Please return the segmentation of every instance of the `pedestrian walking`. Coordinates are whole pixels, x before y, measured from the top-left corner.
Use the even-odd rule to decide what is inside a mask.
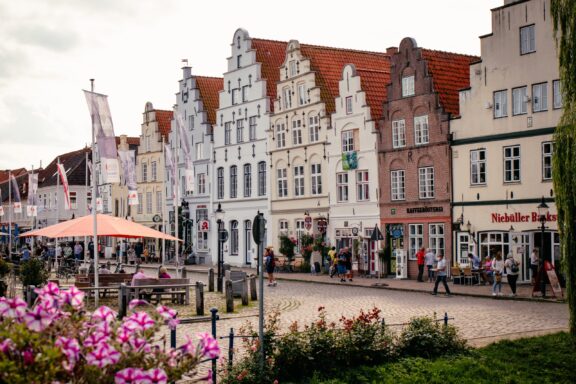
[[[517,287],[516,283],[518,278],[519,272],[519,262],[515,260],[511,252],[507,254],[507,258],[505,262],[505,266],[507,274],[507,279],[510,286],[512,293],[509,295],[512,297],[516,296],[516,287]]]
[[[330,278],[334,278],[333,277],[336,273],[336,265],[335,261],[336,257],[336,249],[333,245],[329,251],[328,250],[329,266],[329,274]]]
[[[502,279],[504,268],[504,262],[502,259],[501,251],[498,251],[493,261],[491,266],[494,276],[494,281],[492,289],[492,296],[501,296]]]
[[[268,245],[265,249],[264,255],[264,259],[266,271],[268,275],[268,286],[276,286],[277,284],[275,279],[274,278],[275,262],[275,258],[272,245]]]
[[[436,274],[436,279],[434,289],[432,294],[437,296],[438,286],[440,282],[442,282],[446,292],[446,296],[450,296],[451,292],[447,283],[447,274],[446,270],[447,270],[446,262],[442,253],[438,253],[438,258],[437,267],[435,268]]]
[[[338,263],[337,265],[338,275],[340,278],[340,282],[345,282],[346,272],[346,261],[345,248],[341,248],[339,251],[338,256]]]
[[[353,278],[352,265],[352,255],[350,251],[349,247],[345,247],[344,250],[345,259],[346,277],[351,282],[353,281],[352,276]]]
[[[418,267],[418,274],[417,281],[419,282],[423,282],[423,276],[425,261],[425,248],[423,247],[419,249],[419,250],[416,254],[417,263]]]
[[[536,283],[536,277],[538,273],[539,263],[539,250],[538,248],[534,248],[531,253],[530,258],[531,279],[532,286]]]
[[[434,252],[430,249],[428,249],[426,254],[425,255],[425,263],[427,267],[428,278],[428,282],[433,282],[434,280],[434,271],[433,271],[435,259],[436,259]]]

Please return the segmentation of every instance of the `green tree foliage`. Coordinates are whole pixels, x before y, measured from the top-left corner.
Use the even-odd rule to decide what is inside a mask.
[[[555,133],[555,143],[553,163],[553,176],[558,214],[558,224],[561,240],[561,251],[564,269],[566,273],[567,289],[567,298],[570,309],[570,333],[576,336],[576,294],[575,290],[576,278],[576,139],[576,0],[552,0],[551,8],[558,51],[559,65],[563,102],[563,114]]]

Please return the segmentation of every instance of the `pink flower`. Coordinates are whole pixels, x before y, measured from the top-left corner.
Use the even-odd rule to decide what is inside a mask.
[[[178,319],[171,319],[169,320],[168,320],[167,324],[169,328],[169,329],[174,330],[180,322],[180,320]]]
[[[142,383],[144,378],[144,372],[139,368],[126,368],[116,373],[115,378],[115,384],[131,384]]]
[[[75,286],[71,286],[68,291],[62,291],[62,298],[64,303],[68,304],[77,309],[83,308],[84,302],[84,298],[85,294],[77,288]]]
[[[213,382],[213,377],[212,379],[213,374],[212,369],[209,369],[206,376],[205,376],[203,380],[207,381],[207,383],[212,384]]]
[[[13,341],[10,339],[8,338],[0,342],[0,353],[7,354],[14,349],[15,345]]]
[[[134,313],[124,320],[124,326],[134,330],[145,330],[150,328],[155,325],[155,321],[145,312],[137,312]]]
[[[219,357],[220,351],[217,341],[211,334],[204,332],[206,333],[200,333],[197,335],[200,340],[200,345],[202,349],[202,353],[204,357],[210,359],[214,359]]]
[[[78,342],[76,339],[59,336],[55,342],[55,346],[60,347],[63,354],[67,359],[67,361],[64,361],[62,364],[65,370],[72,371],[74,367],[79,358],[80,351],[80,347]]]
[[[186,336],[186,343],[183,344],[180,348],[184,354],[188,354],[193,355],[196,353],[196,344],[194,340],[187,335]]]
[[[114,320],[116,316],[116,312],[115,312],[108,307],[106,306],[101,306],[97,310],[96,309],[92,315],[92,320],[99,322],[102,321],[110,322]]]
[[[134,330],[124,326],[121,326],[118,331],[116,336],[118,343],[119,341],[122,345],[128,342],[131,337],[134,333]]]
[[[144,372],[144,380],[140,383],[145,384],[143,383],[150,384],[167,384],[168,380],[168,377],[166,373],[163,369],[158,368],[154,368],[152,369],[148,369],[150,370]]]
[[[59,296],[60,292],[59,286],[56,283],[52,282],[47,283],[44,287],[35,289],[35,292],[40,296],[48,295],[51,296]]]
[[[109,341],[109,334],[105,332],[99,331],[92,331],[85,339],[83,345],[87,347],[93,347],[97,346],[102,343],[105,343]]]
[[[133,350],[138,350],[142,349],[146,350],[150,350],[150,346],[148,344],[146,339],[141,337],[132,337],[129,339],[129,343]]]
[[[35,360],[35,357],[32,349],[30,348],[26,348],[22,353],[23,360],[25,365],[30,365],[34,364]]]
[[[156,309],[159,314],[166,320],[174,319],[177,315],[177,311],[173,309],[163,305],[159,305]]]
[[[129,310],[131,310],[138,306],[145,306],[149,304],[146,300],[134,299],[130,301],[129,306]]]
[[[36,307],[28,311],[24,316],[24,321],[27,327],[31,330],[37,332],[41,332],[45,330],[52,323],[53,319],[53,315],[40,306],[36,306]]]
[[[0,316],[7,318],[22,318],[26,313],[26,309],[27,305],[25,301],[17,297],[13,299],[6,299],[0,302]]]
[[[88,364],[102,368],[106,366],[112,364],[116,364],[120,360],[121,354],[108,344],[104,342],[100,344],[91,352],[86,355],[86,360]]]

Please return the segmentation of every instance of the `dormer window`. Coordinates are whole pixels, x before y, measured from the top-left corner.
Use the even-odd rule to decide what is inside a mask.
[[[348,96],[347,98],[346,96],[346,114],[352,114],[352,96]]]
[[[241,68],[241,63],[242,55],[238,55],[237,58],[237,68]]]
[[[402,97],[407,97],[412,96],[415,94],[414,85],[414,75],[410,76],[407,76],[402,78]]]

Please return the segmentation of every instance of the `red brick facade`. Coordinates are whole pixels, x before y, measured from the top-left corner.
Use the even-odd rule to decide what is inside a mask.
[[[382,229],[386,239],[386,247],[391,254],[392,248],[401,247],[408,257],[408,278],[416,278],[418,271],[414,254],[418,245],[435,248],[443,252],[449,259],[452,252],[451,185],[449,135],[449,111],[457,113],[457,105],[445,106],[446,100],[458,100],[445,95],[466,87],[464,79],[459,76],[462,71],[468,72],[468,65],[472,57],[442,52],[428,51],[417,47],[414,39],[404,38],[401,43],[398,52],[391,57],[391,71],[387,102],[384,103],[383,117],[380,128],[379,152],[380,184],[381,195],[380,202]],[[433,197],[420,197],[419,171],[420,168],[433,168]],[[416,143],[415,123],[414,117],[428,116],[428,139],[419,144]],[[395,196],[397,200],[392,200],[392,171],[404,170],[404,196]],[[393,146],[393,122],[404,120],[405,144]],[[403,78],[414,76],[414,92],[407,96],[402,94]],[[390,237],[390,226],[403,229],[403,237],[394,242]],[[445,59],[447,64],[445,70],[450,73],[440,73],[444,67],[440,63]],[[410,235],[410,225],[417,235]],[[431,236],[430,232],[436,230],[436,236]]]

